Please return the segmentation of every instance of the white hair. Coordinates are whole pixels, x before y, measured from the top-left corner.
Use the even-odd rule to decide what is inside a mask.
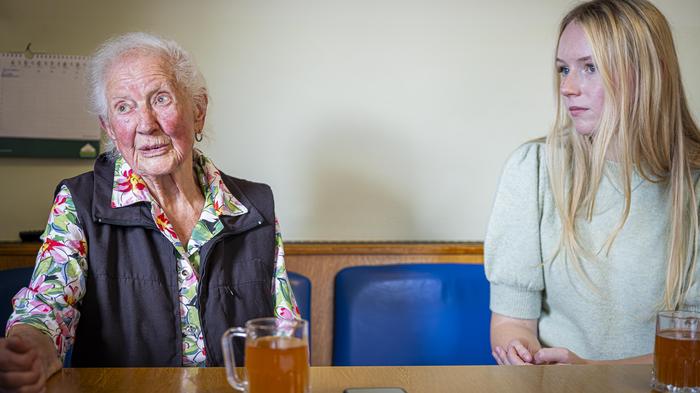
[[[206,104],[207,100],[207,91],[206,82],[193,59],[187,51],[174,41],[150,34],[141,32],[133,32],[111,38],[100,45],[91,58],[88,66],[87,75],[90,88],[89,97],[92,111],[104,121],[107,121],[108,105],[106,94],[107,74],[110,67],[126,53],[136,51],[162,56],[170,66],[177,83],[192,99],[195,105]],[[105,145],[106,152],[114,154],[116,149],[111,139],[107,138]]]

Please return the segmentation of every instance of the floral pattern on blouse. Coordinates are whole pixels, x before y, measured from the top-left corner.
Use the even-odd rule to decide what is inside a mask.
[[[51,336],[62,359],[72,345],[79,317],[79,303],[85,293],[85,279],[87,272],[87,246],[69,190],[64,185],[55,198],[47,226],[42,237],[44,241],[38,255],[35,269],[29,286],[21,290],[13,299],[14,312],[8,321],[7,330],[19,323],[27,323]],[[193,230],[188,244],[182,245],[164,211],[150,194],[143,179],[120,157],[116,160],[111,206],[117,208],[140,202],[150,203],[153,220],[160,231],[173,245],[177,264],[183,355],[182,361],[184,366],[204,366],[206,361],[206,350],[197,307],[197,290],[199,282],[200,248],[224,228],[219,218],[223,215],[239,215],[247,213],[247,209],[232,195],[223,182],[219,171],[202,153],[196,152],[194,168],[205,198],[204,206],[199,219]],[[275,301],[275,315],[280,318],[301,318],[288,280],[284,262],[284,253],[279,224],[276,219],[276,252],[275,271],[271,287]]]

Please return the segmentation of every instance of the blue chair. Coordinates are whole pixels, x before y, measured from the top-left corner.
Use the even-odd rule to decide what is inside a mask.
[[[311,283],[308,278],[298,273],[292,272],[288,272],[288,278],[297,303],[297,305],[301,314],[302,318],[310,322],[311,318]]]
[[[489,285],[484,273],[483,265],[473,264],[408,264],[402,265],[367,266],[350,267],[342,270],[335,277],[335,310],[333,348],[333,366],[440,365],[490,365],[496,363],[491,355],[489,334],[490,330]]]
[[[0,270],[0,329],[2,332],[2,337],[4,337],[6,324],[9,317],[13,310],[11,302],[12,297],[23,287],[29,285],[34,267],[28,267],[26,268],[19,268],[4,270]]]
[[[309,352],[311,353],[311,297],[311,283],[308,278],[301,274],[288,271],[288,278],[290,283],[302,318],[308,321],[309,337]]]

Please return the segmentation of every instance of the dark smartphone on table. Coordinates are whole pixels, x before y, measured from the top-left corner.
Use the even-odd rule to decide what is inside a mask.
[[[396,387],[367,387],[365,388],[348,388],[344,390],[344,393],[407,393],[404,389]]]

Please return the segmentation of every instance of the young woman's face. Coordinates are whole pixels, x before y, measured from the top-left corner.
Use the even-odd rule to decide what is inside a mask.
[[[560,93],[577,132],[586,135],[596,133],[604,106],[605,96],[603,81],[593,60],[593,54],[587,36],[579,24],[572,22],[566,26],[560,38],[557,54],[556,65],[559,70],[561,79],[560,88]]]

